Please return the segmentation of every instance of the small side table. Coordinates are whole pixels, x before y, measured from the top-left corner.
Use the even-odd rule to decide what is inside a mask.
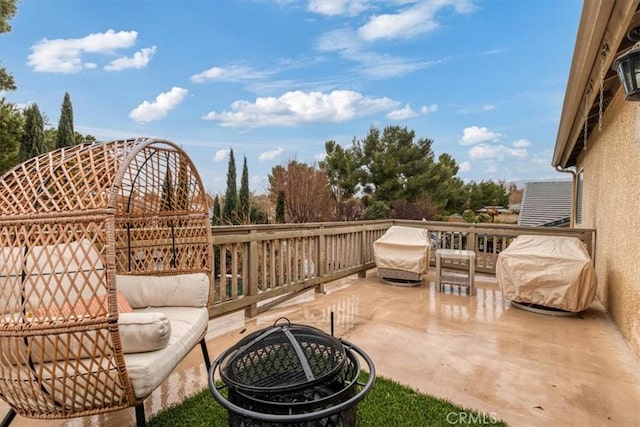
[[[467,250],[439,249],[436,252],[436,287],[440,293],[442,292],[444,287],[444,283],[454,284],[460,286],[467,287],[470,296],[475,295],[474,279],[475,271],[475,252]],[[451,269],[447,267],[443,267],[443,260],[463,260],[468,261],[468,277],[462,277],[458,275],[445,274],[450,272]],[[443,272],[443,268],[448,271]]]

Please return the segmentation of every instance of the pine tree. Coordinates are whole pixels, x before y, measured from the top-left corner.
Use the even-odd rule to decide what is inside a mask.
[[[21,162],[44,153],[47,151],[45,143],[44,132],[44,121],[37,105],[34,103],[24,111],[25,119],[24,129],[20,149],[20,160]]]
[[[17,164],[19,159],[23,121],[23,115],[19,109],[12,103],[6,102],[4,98],[0,98],[0,175]]]
[[[73,110],[69,95],[66,91],[62,105],[60,118],[58,123],[57,134],[56,148],[61,148],[71,146],[75,144],[75,135],[73,121]]]
[[[11,25],[7,22],[13,18],[17,11],[16,0],[0,0],[0,34],[11,31]],[[0,66],[0,92],[2,91],[17,90],[13,76],[7,71],[5,67]]]
[[[212,221],[212,225],[220,225],[221,221],[221,208],[220,201],[218,195],[216,195],[214,199],[213,214]]]
[[[277,196],[276,211],[276,223],[285,223],[285,198],[284,191],[279,191]]]
[[[246,223],[250,223],[250,201],[249,180],[247,162],[246,156],[244,156],[244,160],[242,173],[241,178],[241,185],[239,193],[238,208],[238,216],[241,222]]]
[[[233,150],[230,150],[230,154],[228,166],[227,179],[227,186],[225,195],[225,199],[223,215],[223,219],[227,222],[233,224],[237,223],[237,199],[236,168],[234,154]]]

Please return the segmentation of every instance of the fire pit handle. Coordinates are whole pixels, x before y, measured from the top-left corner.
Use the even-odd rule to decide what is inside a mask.
[[[290,327],[291,325],[291,323],[289,319],[285,317],[281,317],[277,319],[274,322],[273,326],[274,328],[278,327],[278,322],[282,320],[287,322],[287,327]]]

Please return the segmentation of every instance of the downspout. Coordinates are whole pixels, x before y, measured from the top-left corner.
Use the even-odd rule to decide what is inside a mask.
[[[564,173],[570,173],[572,176],[572,196],[571,205],[570,224],[570,228],[574,228],[575,224],[576,208],[577,182],[577,175],[575,169],[564,169],[557,165],[555,168],[557,172]]]

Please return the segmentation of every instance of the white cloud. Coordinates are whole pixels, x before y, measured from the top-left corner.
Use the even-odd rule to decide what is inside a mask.
[[[531,144],[531,142],[529,140],[525,139],[518,139],[512,143],[512,147],[517,148],[525,148],[530,146]]]
[[[251,194],[255,195],[259,195],[268,194],[269,190],[269,183],[268,176],[264,175],[249,175],[249,185]],[[221,187],[221,192],[226,191],[226,180]]]
[[[249,179],[250,184],[251,192],[255,194],[264,194],[268,193],[269,184],[268,180],[268,176],[262,175],[252,175]]]
[[[528,150],[525,148],[512,148],[506,147],[506,152],[510,157],[514,157],[518,159],[526,159],[528,156]]]
[[[350,29],[340,29],[327,32],[320,36],[316,45],[316,49],[323,52],[336,52],[345,60],[359,62],[358,72],[370,78],[381,79],[402,76],[418,70],[435,66],[444,63],[448,58],[434,60],[428,61],[392,56],[388,54],[382,54],[367,50],[365,41],[361,40],[356,32]]]
[[[502,154],[504,150],[504,146],[500,145],[490,145],[481,143],[471,148],[469,152],[469,155],[472,160],[480,160],[493,159],[497,157]]]
[[[158,49],[155,46],[141,49],[140,51],[136,52],[130,57],[121,57],[114,60],[103,68],[107,71],[118,71],[131,68],[145,68]]]
[[[390,110],[398,106],[398,102],[387,97],[375,98],[365,96],[358,92],[345,90],[337,90],[329,93],[317,92],[290,91],[279,97],[259,97],[253,102],[239,100],[232,103],[230,111],[216,112],[212,111],[205,115],[202,119],[218,121],[223,127],[259,127],[275,125],[286,126],[292,126],[304,123],[335,123],[347,121],[355,118]]]
[[[367,1],[347,0],[309,0],[308,7],[307,7],[309,11],[323,15],[330,16],[337,16],[341,15],[356,16],[368,9]]]
[[[15,103],[15,107],[20,110],[23,111],[29,107],[33,104],[34,104],[34,101],[29,100],[29,101],[22,103]]]
[[[150,102],[146,100],[130,112],[129,117],[136,122],[141,123],[145,123],[161,119],[165,117],[169,111],[173,109],[183,101],[189,90],[179,87],[174,87],[168,92],[162,93],[157,96],[154,102]]]
[[[332,30],[321,35],[318,40],[316,46],[317,49],[324,52],[345,51],[350,52],[360,50],[363,45],[361,41],[358,38],[356,33],[350,29],[338,29],[336,30]]]
[[[84,64],[84,68],[89,69],[93,69],[97,68],[98,65],[95,63],[91,62],[87,62],[85,63]]]
[[[437,28],[439,24],[436,19],[436,14],[441,10],[452,5],[457,13],[468,13],[474,9],[470,1],[460,0],[441,0],[443,1],[424,2],[420,2],[411,7],[394,14],[384,14],[371,17],[367,23],[358,29],[358,34],[363,40],[372,41],[380,39],[387,39],[410,38],[423,33],[431,31]]]
[[[395,9],[390,13],[371,16],[365,24],[357,28],[346,27],[329,31],[319,37],[315,48],[322,52],[335,52],[345,60],[357,62],[359,66],[355,71],[367,77],[378,79],[402,76],[418,70],[438,65],[448,61],[450,57],[427,61],[419,59],[396,57],[371,51],[368,46],[381,39],[407,39],[432,30],[438,27],[437,14],[444,9],[451,8],[456,13],[467,13],[476,9],[471,0],[434,0],[430,1],[401,0],[393,2],[384,2],[385,6]],[[312,1],[309,5],[313,10],[326,15],[341,15],[349,12],[349,8],[362,2],[341,0],[325,0],[316,2]],[[360,13],[359,7],[355,13]]]
[[[429,61],[416,60],[371,52],[355,51],[357,52],[346,52],[342,53],[343,59],[353,60],[360,63],[359,72],[366,76],[377,79],[384,79],[394,77],[400,77],[421,69],[428,68],[443,62],[443,60]]]
[[[471,145],[491,141],[495,141],[503,136],[499,133],[494,132],[485,127],[471,126],[463,130],[463,136],[460,142],[463,145]]]
[[[531,163],[537,166],[549,166],[551,162],[551,158],[553,154],[554,153],[550,150],[545,150],[545,151],[537,153],[532,156]]]
[[[431,104],[433,105],[426,106],[422,106],[420,110],[420,113],[424,115],[428,115],[429,114],[437,111],[438,109],[438,105],[436,104]]]
[[[263,161],[272,160],[284,152],[284,148],[282,147],[278,147],[277,149],[269,151],[262,152],[259,156],[259,161]]]
[[[220,67],[212,67],[200,73],[191,76],[191,81],[195,83],[202,83],[208,80],[213,80],[229,82],[240,82],[264,79],[265,78],[275,73],[274,72],[270,72],[255,70],[249,67],[241,66],[231,66],[226,68]]]
[[[485,113],[496,110],[498,108],[492,104],[476,105],[478,104],[462,105],[456,105],[452,105],[457,108],[456,113],[461,114],[480,114]]]
[[[489,165],[488,165],[485,170],[488,174],[493,174],[497,172],[498,170],[497,166],[493,164]]]
[[[472,168],[472,166],[470,162],[468,161],[463,161],[463,162],[459,164],[459,171],[462,172],[467,172],[471,170]]]
[[[387,118],[394,120],[404,120],[418,116],[418,114],[411,108],[409,104],[406,104],[404,108],[393,110],[387,114]]]
[[[513,158],[521,160],[528,158],[528,152],[526,148],[515,148],[509,147],[499,144],[493,144],[493,145],[481,143],[471,148],[469,152],[469,157],[473,160],[504,160],[509,158]]]
[[[76,73],[85,68],[96,68],[94,63],[83,64],[82,55],[88,53],[111,54],[119,49],[132,47],[135,43],[138,33],[134,31],[122,31],[116,32],[111,29],[103,33],[92,33],[82,38],[68,39],[43,39],[31,47],[31,53],[28,57],[28,65],[32,66],[35,71],[41,72],[64,73]]]
[[[222,161],[229,155],[230,151],[230,149],[219,149],[221,150],[217,150],[214,156],[214,162],[218,162]]]
[[[317,161],[321,161],[325,160],[326,156],[326,153],[316,153],[314,156],[315,160]]]

